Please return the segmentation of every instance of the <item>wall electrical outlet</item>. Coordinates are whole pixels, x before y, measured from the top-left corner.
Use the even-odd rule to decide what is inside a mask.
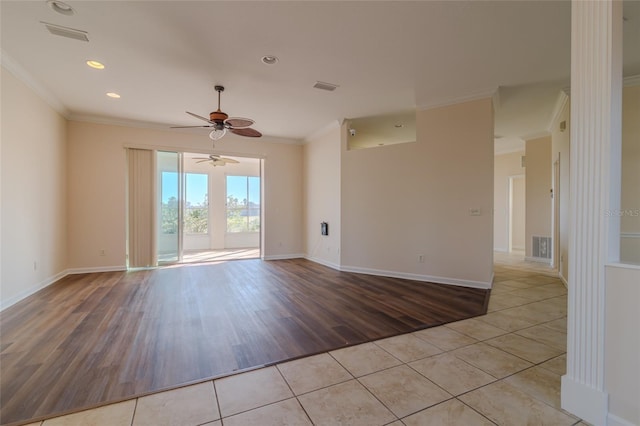
[[[418,258],[418,262],[420,263],[424,263],[425,259],[424,255],[419,255]]]
[[[99,255],[102,256],[106,256],[106,250],[104,249],[100,249],[99,251]]]

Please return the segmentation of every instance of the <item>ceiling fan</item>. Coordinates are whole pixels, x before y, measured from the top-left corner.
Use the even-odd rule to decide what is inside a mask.
[[[207,157],[196,157],[191,159],[195,160],[199,160],[195,163],[210,162],[214,166],[224,166],[227,164],[236,164],[240,162],[230,158],[222,157],[216,154],[212,154]]]
[[[193,126],[174,126],[170,128],[213,128],[208,137],[215,141],[223,137],[228,130],[233,133],[241,136],[252,137],[262,137],[261,132],[249,127],[254,124],[254,120],[248,118],[236,117],[230,117],[220,109],[220,100],[221,94],[224,90],[224,87],[216,84],[215,89],[218,93],[218,109],[210,114],[209,119],[188,111],[185,112],[192,116],[208,123],[207,125]]]

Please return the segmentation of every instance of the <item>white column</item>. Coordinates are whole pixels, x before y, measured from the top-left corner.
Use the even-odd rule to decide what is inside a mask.
[[[604,387],[605,263],[619,259],[619,218],[610,212],[620,208],[621,103],[622,87],[622,1],[603,0],[599,1],[572,0],[571,82],[571,114],[570,205],[572,222],[569,245],[571,255],[569,270],[567,374],[562,377],[562,408],[595,425],[607,425],[608,395]]]

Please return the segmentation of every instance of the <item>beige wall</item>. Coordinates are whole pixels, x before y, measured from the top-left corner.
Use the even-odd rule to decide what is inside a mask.
[[[1,148],[1,183],[2,187],[1,226],[1,241],[2,251],[1,266],[0,307],[5,307],[49,284],[65,273],[67,262],[67,246],[66,235],[67,229],[66,120],[5,69],[1,67],[1,101],[2,105]]]
[[[614,266],[606,266],[606,299],[605,342],[605,387],[609,395],[609,412],[619,419],[623,419],[629,424],[640,425],[640,405],[637,398],[640,394],[640,364],[638,356],[640,352],[640,333],[637,327],[640,322],[640,311],[638,307],[640,300],[640,268],[636,267]]]
[[[206,135],[88,123],[71,121],[69,125],[69,267],[73,269],[92,268],[122,268],[125,263],[125,144],[141,147],[172,149],[193,152],[210,152],[211,142]],[[263,255],[267,258],[297,256],[302,255],[302,146],[282,143],[276,139],[248,140],[230,135],[216,143],[216,151],[222,153],[264,157],[264,210],[265,218]],[[104,248],[106,256],[98,255]]]
[[[341,219],[340,188],[341,176],[340,172],[341,152],[341,129],[337,122],[333,127],[308,141],[304,146],[305,220],[305,251],[308,258],[317,262],[336,268],[340,267]],[[327,222],[329,226],[329,236],[322,236],[320,232],[320,222]]]
[[[417,112],[417,142],[362,150],[347,151],[345,141],[342,147],[342,265],[344,269],[483,287],[490,287],[493,265],[493,110],[490,98],[450,106]],[[480,209],[481,215],[471,217],[469,209]],[[419,256],[424,256],[424,263],[420,263]]]
[[[522,166],[521,157],[525,155],[524,151],[495,155],[494,162],[494,250],[505,252],[509,251],[509,177],[524,175],[525,170]],[[520,223],[524,224],[524,211],[522,211]],[[522,235],[524,235],[524,229],[522,229]]]
[[[636,266],[612,265],[606,267],[606,278],[605,363],[605,386],[609,396],[609,416],[615,416],[615,420],[622,424],[621,420],[631,424],[640,425],[640,406],[637,399],[640,394],[640,365],[638,357],[640,353],[640,333],[636,327],[629,325],[640,324],[640,312],[638,308],[640,301],[640,268]],[[623,88],[622,157],[621,232],[621,262],[640,264],[640,218],[637,212],[640,208],[640,119],[640,86]]]
[[[640,210],[640,163],[640,121],[636,118],[640,116],[640,86],[631,86],[623,88],[622,165],[622,182],[621,209],[617,213],[621,214],[621,262],[640,264],[640,214],[635,213]],[[558,260],[558,269],[563,279],[568,282],[568,266],[570,259],[568,249],[568,240],[570,221],[569,207],[570,133],[571,129],[570,114],[570,100],[568,100],[552,126],[552,168],[555,162],[559,162],[560,174],[559,194],[555,195],[559,203],[559,232],[557,240]],[[566,121],[566,129],[562,132],[559,126],[562,121]]]
[[[623,94],[622,158],[621,219],[621,262],[640,264],[640,86],[624,87]]]
[[[556,263],[559,273],[566,283],[568,280],[568,276],[569,254],[568,250],[569,244],[569,229],[570,223],[569,208],[570,194],[569,190],[570,154],[570,134],[571,130],[570,115],[570,101],[567,100],[562,110],[555,121],[552,125],[551,139],[552,141],[552,153],[551,157],[552,167],[559,167],[559,182],[555,187],[554,201],[558,203],[556,214],[557,216],[557,231],[554,236],[555,251],[557,249]],[[563,121],[567,124],[565,130],[561,130],[560,125]]]
[[[526,206],[525,247],[525,257],[532,257],[532,236],[552,237],[552,225],[551,216],[552,212],[550,192],[552,185],[551,148],[551,136],[546,136],[541,138],[527,140],[525,146]]]

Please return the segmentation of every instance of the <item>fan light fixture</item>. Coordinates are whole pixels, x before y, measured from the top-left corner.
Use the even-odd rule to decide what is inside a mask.
[[[209,138],[213,140],[214,141],[216,141],[222,138],[226,133],[226,128],[221,128],[223,129],[215,129],[209,133]]]
[[[254,125],[254,120],[248,118],[236,117],[230,117],[220,109],[220,104],[221,92],[224,91],[224,87],[220,85],[215,85],[214,88],[218,95],[218,109],[210,113],[208,118],[186,111],[186,113],[194,117],[207,123],[207,125],[185,126],[173,126],[170,128],[193,128],[202,127],[212,129],[208,137],[214,141],[218,140],[224,136],[228,130],[232,133],[240,136],[249,137],[261,137],[263,134],[249,126]]]

